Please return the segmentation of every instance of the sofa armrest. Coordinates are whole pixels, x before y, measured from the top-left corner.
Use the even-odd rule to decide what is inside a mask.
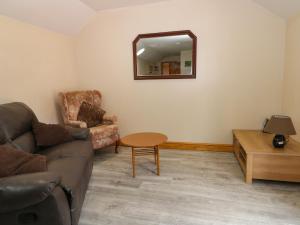
[[[87,140],[89,138],[90,134],[90,132],[88,128],[76,128],[69,126],[64,127],[70,132],[72,137],[77,140]]]
[[[52,192],[60,183],[61,177],[50,172],[43,172],[39,173],[34,173],[14,176],[2,178],[0,180],[0,213],[6,213],[12,211],[21,209],[29,206],[34,205],[46,199]]]
[[[117,116],[116,115],[112,115],[106,114],[103,116],[103,120],[108,120],[113,122],[114,124],[117,123]]]
[[[69,120],[65,122],[65,125],[78,128],[87,128],[87,126],[86,122],[81,121]]]

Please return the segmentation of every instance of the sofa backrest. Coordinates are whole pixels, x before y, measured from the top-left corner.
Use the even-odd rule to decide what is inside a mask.
[[[96,90],[91,90],[87,91],[77,91],[61,93],[59,95],[62,114],[64,121],[66,122],[70,120],[77,120],[77,116],[81,105],[83,101],[87,102],[93,105],[100,107],[101,105],[101,99],[102,97],[100,92]]]
[[[33,152],[36,150],[35,143],[32,132],[32,121],[37,119],[33,111],[27,106],[23,103],[15,102],[13,103],[9,103],[0,105],[0,144],[4,144],[8,142],[14,143],[21,149],[28,152]]]

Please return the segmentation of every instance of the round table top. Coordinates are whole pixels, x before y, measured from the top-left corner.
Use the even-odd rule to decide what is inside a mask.
[[[167,141],[167,136],[163,134],[159,133],[149,132],[142,132],[144,133],[139,133],[131,134],[122,138],[121,137],[121,142],[125,145],[132,147],[137,147],[135,148],[144,147],[152,147],[157,146]]]

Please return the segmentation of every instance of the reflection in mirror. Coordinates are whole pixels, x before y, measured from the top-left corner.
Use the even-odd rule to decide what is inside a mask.
[[[195,69],[196,47],[196,37],[189,31],[178,31],[176,32],[171,32],[151,34],[139,35],[134,43],[135,79],[159,79],[182,78],[195,78]]]

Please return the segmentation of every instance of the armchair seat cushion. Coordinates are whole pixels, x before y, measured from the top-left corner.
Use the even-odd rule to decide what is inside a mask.
[[[111,125],[102,125],[95,127],[90,128],[90,132],[93,137],[93,138],[97,138],[102,139],[111,136],[115,134],[118,134],[118,126],[113,124]]]
[[[112,144],[116,142],[119,138],[118,130],[118,126],[114,124],[110,125],[103,125],[91,128],[90,127],[90,131],[92,139],[92,144],[94,149],[98,149]]]

